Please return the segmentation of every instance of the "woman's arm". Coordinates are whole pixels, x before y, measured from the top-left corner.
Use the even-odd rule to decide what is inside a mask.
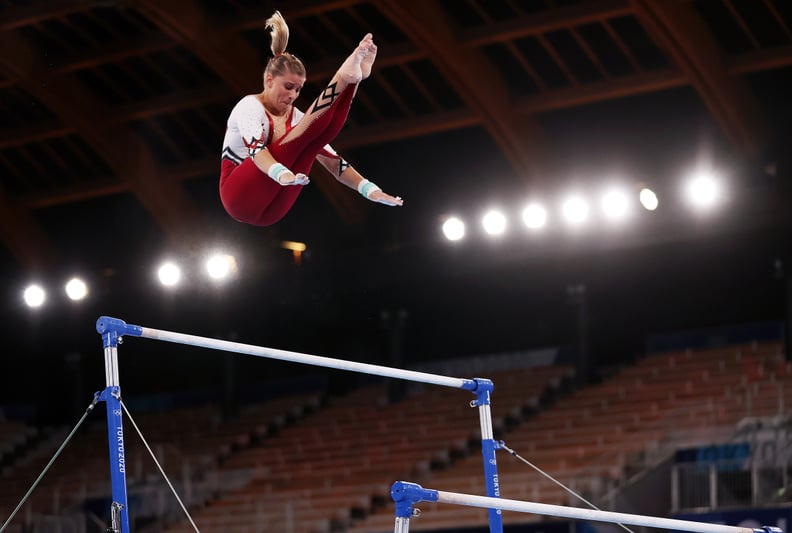
[[[311,182],[307,175],[300,173],[295,174],[284,165],[275,160],[266,147],[256,153],[253,157],[254,164],[264,173],[281,185],[285,186],[292,185],[306,185]]]
[[[393,196],[382,191],[379,187],[362,176],[355,168],[351,166],[341,157],[324,149],[317,157],[317,161],[323,166],[341,183],[354,190],[356,190],[369,200],[391,206],[399,206],[403,205],[403,200],[397,196]]]

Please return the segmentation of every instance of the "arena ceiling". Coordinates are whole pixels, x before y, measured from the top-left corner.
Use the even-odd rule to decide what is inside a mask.
[[[259,91],[262,68],[270,54],[264,20],[277,8],[291,25],[290,50],[304,60],[309,75],[304,94],[316,94],[364,32],[373,31],[380,49],[374,73],[356,100],[348,124],[335,146],[342,152],[390,146],[469,128],[481,130],[507,163],[514,186],[535,187],[555,164],[551,147],[556,140],[538,117],[641,96],[687,87],[701,103],[737,159],[761,169],[774,162],[767,155],[780,144],[774,105],[750,83],[751,76],[788,76],[792,64],[792,4],[786,0],[344,0],[271,2],[258,0],[1,0],[0,17],[0,237],[9,257],[23,268],[46,269],[66,253],[62,231],[98,200],[132,197],[128,213],[114,213],[113,220],[128,218],[119,228],[106,218],[91,221],[96,249],[112,248],[124,230],[153,226],[167,241],[185,244],[206,231],[207,206],[190,188],[200,184],[211,190],[218,176],[220,146],[228,112],[241,95]],[[372,207],[327,177],[312,180],[337,220],[350,227],[367,223]],[[398,195],[399,185],[384,185]]]
[[[107,314],[150,325],[302,351],[377,361],[393,309],[410,313],[403,349],[410,360],[569,343],[579,333],[570,306],[568,287],[587,286],[589,319],[591,354],[597,362],[635,356],[652,332],[779,318],[788,304],[779,285],[790,251],[790,146],[792,133],[792,2],[785,0],[209,0],[0,0],[0,293],[0,335],[6,357],[0,358],[4,401],[29,401],[29,382],[18,376],[50,374],[40,386],[53,393],[73,353],[100,355],[92,326],[97,316]],[[254,228],[234,222],[222,211],[217,192],[221,145],[228,113],[242,95],[258,92],[270,45],[263,22],[277,8],[292,28],[289,50],[305,60],[309,78],[298,103],[304,109],[364,33],[371,31],[380,47],[373,75],[361,85],[347,124],[333,146],[368,177],[406,201],[399,209],[369,203],[316,169],[292,211],[274,227]],[[700,218],[667,205],[620,231],[551,232],[535,237],[518,231],[497,242],[481,238],[449,246],[438,230],[443,213],[477,213],[488,204],[550,194],[574,180],[596,184],[614,164],[637,176],[667,181],[701,154],[731,171],[730,209]],[[201,276],[175,292],[161,290],[154,275],[156,262],[169,247],[194,254],[213,239],[239,245],[241,282],[218,288]],[[175,372],[196,385],[199,364],[205,367],[207,384],[216,382],[217,366],[186,353],[168,372],[150,372],[146,358],[125,360],[125,380],[138,375],[135,391],[155,390]],[[79,305],[66,301],[59,286],[73,274],[88,278],[92,296]],[[26,310],[20,294],[29,281],[40,281],[53,295],[44,309]],[[309,250],[298,267],[283,241],[305,241]],[[249,380],[271,371],[271,364],[244,371]],[[86,375],[102,365],[93,355],[84,356]]]

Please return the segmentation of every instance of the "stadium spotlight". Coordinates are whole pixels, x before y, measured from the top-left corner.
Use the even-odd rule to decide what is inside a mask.
[[[530,204],[522,211],[522,217],[526,226],[531,229],[539,229],[545,225],[547,218],[547,212],[540,204]]]
[[[610,190],[603,195],[601,202],[602,209],[606,217],[612,220],[619,220],[624,218],[629,212],[629,202],[627,197],[621,190]]]
[[[82,280],[75,277],[68,281],[65,285],[65,291],[68,297],[73,301],[78,301],[84,299],[88,293],[88,289],[86,283]]]
[[[506,226],[506,217],[502,212],[495,210],[491,210],[486,213],[482,219],[483,226],[486,232],[491,235],[499,235],[505,232]]]
[[[582,224],[588,218],[589,208],[588,204],[581,198],[576,196],[574,196],[567,199],[563,204],[562,211],[567,221],[575,225]]]
[[[164,286],[175,286],[180,281],[181,275],[181,270],[174,262],[164,262],[159,268],[157,273],[160,283]]]
[[[32,284],[25,289],[23,295],[25,302],[28,306],[33,308],[40,307],[45,302],[46,298],[46,294],[44,290],[41,286],[36,284]]]
[[[707,208],[711,207],[719,200],[721,191],[718,181],[710,172],[699,172],[692,176],[687,185],[687,192],[689,200],[696,206],[703,208]]]
[[[652,211],[656,210],[659,204],[658,198],[655,192],[648,188],[642,188],[639,193],[639,200],[642,206],[647,210]]]
[[[463,238],[465,234],[465,225],[463,221],[456,217],[450,217],[442,224],[442,230],[446,238],[451,241],[457,241]]]
[[[219,280],[227,278],[236,271],[236,261],[233,256],[226,254],[215,254],[207,259],[205,265],[207,273],[212,279]]]

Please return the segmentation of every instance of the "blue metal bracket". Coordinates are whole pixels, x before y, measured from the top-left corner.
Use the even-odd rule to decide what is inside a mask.
[[[140,326],[130,325],[124,321],[119,319],[105,316],[101,316],[96,323],[96,330],[101,335],[104,347],[117,347],[124,335],[137,336],[142,336],[142,329]]]
[[[397,481],[392,485],[391,492],[391,496],[395,503],[397,517],[406,518],[411,518],[414,514],[413,505],[422,501],[436,502],[438,499],[438,491],[430,489],[423,489],[420,485],[413,483],[401,481]]]
[[[470,405],[474,407],[490,404],[491,394],[494,389],[494,385],[491,380],[484,378],[474,378],[473,380],[476,386],[472,391],[476,395],[477,399]]]

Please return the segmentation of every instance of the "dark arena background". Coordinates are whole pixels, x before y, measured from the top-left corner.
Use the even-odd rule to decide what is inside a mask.
[[[497,450],[501,498],[748,527],[789,526],[792,480],[792,355],[787,337],[792,321],[792,3],[788,0],[178,0],[0,0],[0,531],[74,533],[114,531],[105,403],[85,412],[106,385],[104,347],[94,325],[103,314],[147,327],[443,376],[492,379],[493,436],[516,453]],[[134,532],[380,533],[395,528],[391,485],[400,479],[440,490],[485,496],[481,429],[468,392],[302,364],[126,337],[117,354],[124,413],[127,516]],[[235,222],[224,210],[217,191],[227,115],[242,96],[260,92],[271,41],[264,22],[276,9],[290,25],[289,50],[304,61],[308,76],[296,106],[305,110],[367,31],[379,46],[371,77],[361,83],[345,127],[332,146],[362,174],[405,202],[401,208],[372,203],[339,183],[317,164],[291,212],[275,225],[259,228]],[[409,527],[421,531],[491,532],[487,510],[423,502]],[[503,511],[506,532],[617,531],[616,524]],[[208,275],[205,266],[214,253],[221,268]],[[166,260],[181,277],[167,280]]]

